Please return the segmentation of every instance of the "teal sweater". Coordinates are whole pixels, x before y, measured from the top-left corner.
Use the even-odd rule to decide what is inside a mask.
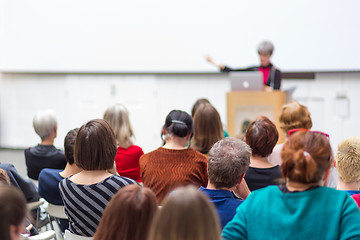
[[[234,218],[224,227],[222,235],[224,239],[229,239],[233,240],[238,239],[268,239],[303,239],[307,240],[314,239],[319,240],[324,239],[328,240],[343,239],[360,239],[360,214],[359,209],[349,195],[345,192],[325,187],[320,187],[310,190],[302,192],[286,193],[281,192],[277,186],[271,186],[252,192],[249,196],[238,208]]]

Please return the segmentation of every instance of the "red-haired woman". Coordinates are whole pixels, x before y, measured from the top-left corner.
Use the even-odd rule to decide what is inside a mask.
[[[252,150],[252,154],[250,160],[250,164],[249,168],[246,173],[245,178],[249,188],[252,191],[265,187],[269,185],[277,185],[277,179],[281,178],[280,166],[274,165],[268,162],[268,158],[277,142],[279,134],[274,123],[265,116],[260,116],[248,126],[245,136],[246,143],[249,145]]]
[[[323,181],[329,173],[332,162],[332,152],[328,137],[322,133],[304,130],[293,133],[285,143],[283,149],[281,170],[285,183],[278,186],[270,186],[251,193],[244,203],[240,205],[234,218],[225,227],[223,231],[223,239],[349,239],[360,239],[360,213],[354,201],[349,197],[348,193],[323,186]]]

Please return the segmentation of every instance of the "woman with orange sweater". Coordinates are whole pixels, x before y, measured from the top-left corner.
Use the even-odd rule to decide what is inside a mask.
[[[153,190],[157,198],[158,202],[161,202],[167,194],[177,187],[187,185],[194,185],[198,187],[202,186],[206,188],[208,179],[207,172],[207,161],[206,156],[192,149],[186,147],[193,133],[193,121],[190,115],[183,111],[177,110],[173,110],[167,115],[162,134],[165,138],[165,145],[140,157],[140,166],[141,176],[144,186]]]

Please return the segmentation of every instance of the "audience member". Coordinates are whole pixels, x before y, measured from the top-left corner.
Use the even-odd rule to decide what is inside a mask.
[[[64,169],[66,165],[65,157],[63,152],[55,148],[54,144],[54,140],[57,135],[57,121],[54,112],[51,110],[46,110],[37,112],[33,119],[33,125],[35,132],[39,135],[41,139],[41,143],[34,147],[24,150],[28,177],[37,181],[41,170],[45,168],[60,169]]]
[[[250,163],[251,148],[241,140],[229,137],[215,143],[213,147],[210,150],[208,158],[208,177],[209,179],[207,187],[208,188],[200,187],[200,190],[209,196],[216,208],[220,218],[221,226],[223,227],[234,217],[237,207],[243,202],[232,193],[237,191],[236,188],[239,187],[242,180]]]
[[[123,188],[117,192],[106,207],[98,228],[94,236],[94,240],[145,240],[148,238],[148,234],[153,217],[157,209],[157,204],[155,194],[150,189],[142,187],[138,185],[133,184]]]
[[[223,239],[294,239],[348,239],[360,239],[360,212],[353,200],[344,192],[322,186],[324,180],[329,173],[332,162],[332,152],[327,134],[302,130],[292,134],[284,145],[282,153],[283,162],[281,166],[282,174],[286,182],[279,186],[272,186],[252,192],[244,203],[240,205],[232,221],[227,224],[223,231]]]
[[[74,159],[75,163],[82,171],[74,175],[63,180],[59,183],[60,193],[63,200],[66,214],[69,220],[69,230],[74,234],[91,237],[93,236],[101,218],[103,211],[113,195],[121,188],[130,184],[136,183],[134,180],[124,177],[117,176],[114,167],[114,160],[117,148],[114,134],[110,126],[106,121],[100,119],[96,119],[88,122],[80,128],[76,138],[74,152]]]
[[[295,101],[286,104],[282,107],[280,117],[279,116],[280,127],[283,131],[287,138],[289,130],[302,128],[305,129],[311,129],[312,123],[311,115],[306,106],[302,105]],[[268,157],[269,162],[275,165],[281,165],[281,154],[283,143],[277,144],[273,150],[272,154]]]
[[[194,118],[196,110],[197,110],[200,105],[205,104],[211,104],[209,100],[205,98],[201,98],[197,100],[194,104],[192,108],[191,114],[193,118]],[[229,137],[229,135],[226,131],[225,129],[223,130],[224,136],[225,137]]]
[[[134,134],[130,123],[128,110],[123,105],[119,104],[115,104],[107,109],[104,114],[104,118],[110,125],[114,131],[118,146],[117,151],[115,158],[116,168],[117,172],[122,176],[127,177],[133,179],[138,182],[142,182],[140,177],[140,173],[139,160],[140,156],[144,154],[141,148],[133,143]]]
[[[40,196],[44,198],[48,202],[55,205],[64,205],[64,204],[60,195],[59,186],[59,182],[68,177],[76,174],[81,171],[74,162],[74,150],[75,140],[79,129],[78,128],[69,131],[66,136],[64,142],[65,156],[67,164],[64,170],[56,169],[52,169],[46,168],[41,171],[39,177],[39,192]],[[59,219],[60,225],[61,230],[64,232],[68,227],[69,222],[65,219]]]
[[[194,188],[194,187],[189,186],[177,189],[167,197],[163,204],[163,206],[155,215],[153,223],[150,230],[149,240],[221,240],[220,233],[221,233],[219,221],[214,206],[204,194]]]
[[[204,154],[207,154],[214,143],[224,138],[224,134],[220,116],[216,109],[210,104],[201,104],[197,109],[195,113],[194,120],[194,135],[191,141],[191,148],[192,148]]]
[[[21,239],[20,234],[24,232],[24,228],[23,223],[24,222],[27,210],[26,205],[26,200],[23,195],[19,190],[14,187],[4,184],[0,184],[0,240],[12,240]]]
[[[11,183],[10,177],[9,176],[5,170],[4,169],[0,169],[0,182],[6,184],[10,185]]]
[[[187,149],[186,147],[193,133],[193,122],[190,115],[183,111],[177,110],[173,110],[167,115],[164,127],[163,128],[163,136],[165,136],[165,145],[155,150],[140,157],[140,164],[141,176],[144,186],[153,190],[159,203],[163,200],[164,197],[176,187],[185,185],[192,184],[198,187],[202,186],[206,187],[208,179],[207,174],[207,161],[206,156],[192,149]]]
[[[268,157],[271,153],[278,139],[278,132],[274,123],[265,116],[260,116],[254,121],[250,124],[246,132],[245,136],[246,142],[252,150],[252,154],[250,160],[250,166],[245,176],[246,183],[248,184],[250,190],[253,191],[265,187],[269,185],[275,185],[277,180],[281,178],[281,174],[279,165],[274,165],[268,162]]]
[[[37,188],[32,181],[24,178],[20,175],[14,166],[14,165],[6,163],[0,163],[0,169],[3,169],[7,174],[10,180],[11,184],[12,185],[19,189],[24,195],[26,199],[27,203],[34,202],[38,201],[40,198]]]
[[[337,189],[347,191],[351,195],[360,193],[360,137],[351,137],[344,140],[339,144],[335,155],[336,167],[338,171],[339,175]]]

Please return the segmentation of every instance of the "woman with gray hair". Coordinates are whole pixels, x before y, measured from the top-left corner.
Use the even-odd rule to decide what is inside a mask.
[[[236,69],[231,68],[225,65],[220,64],[214,61],[210,55],[206,57],[207,61],[217,66],[222,72],[241,71],[259,71],[263,73],[263,81],[266,91],[279,90],[281,86],[281,82],[282,76],[281,71],[274,66],[270,61],[272,55],[274,50],[274,45],[269,41],[262,41],[258,46],[257,50],[259,55],[260,61],[260,66],[255,66],[246,68]]]
[[[54,144],[54,140],[57,135],[57,122],[55,114],[53,110],[42,110],[37,112],[33,119],[33,126],[35,131],[41,139],[41,143],[34,147],[25,150],[25,157],[27,168],[27,173],[29,178],[36,180],[38,180],[39,175],[41,170],[45,168],[58,169],[65,169],[66,163],[64,152],[55,148]]]

